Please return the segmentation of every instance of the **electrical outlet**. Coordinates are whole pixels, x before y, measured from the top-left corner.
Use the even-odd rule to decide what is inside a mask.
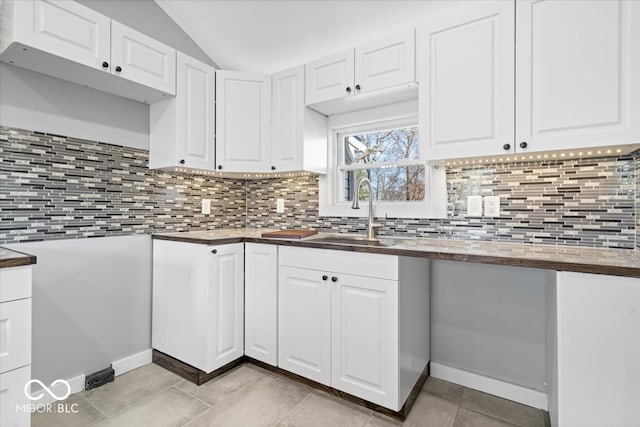
[[[202,199],[201,202],[201,213],[207,215],[209,215],[211,212],[211,199]]]
[[[483,202],[482,196],[468,196],[467,201],[467,216],[474,217],[482,217],[482,200]]]
[[[500,217],[500,196],[484,196],[484,215],[487,217]]]
[[[283,198],[280,198],[276,199],[276,213],[284,213],[284,200]]]

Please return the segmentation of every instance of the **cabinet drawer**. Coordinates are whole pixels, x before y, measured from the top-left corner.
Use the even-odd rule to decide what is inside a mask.
[[[398,280],[398,256],[375,254],[310,248],[300,248],[281,246],[279,250],[279,265],[332,272],[333,273],[341,273],[395,280]]]
[[[15,301],[0,303],[0,372],[6,372],[30,364],[31,358],[31,299],[22,299]]]
[[[18,408],[31,403],[26,396],[24,390],[26,384],[31,378],[31,369],[29,365],[6,373],[0,374],[0,425],[4,427],[26,427],[30,426],[30,413],[27,411],[19,411]]]
[[[30,265],[25,267],[8,268],[0,269],[0,303],[20,299],[31,297],[31,269]]]

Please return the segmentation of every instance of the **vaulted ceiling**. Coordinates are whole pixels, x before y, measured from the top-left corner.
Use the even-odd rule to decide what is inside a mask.
[[[477,5],[477,0],[310,0],[154,0],[222,69],[271,73],[356,46],[388,35],[419,26],[430,16],[440,16]]]

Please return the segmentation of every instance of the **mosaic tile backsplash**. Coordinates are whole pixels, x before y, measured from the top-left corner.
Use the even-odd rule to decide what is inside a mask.
[[[320,217],[318,210],[318,177],[313,175],[288,178],[247,180],[215,178],[148,170],[148,151],[114,145],[10,128],[0,128],[0,243],[218,228],[291,228],[308,227],[326,231],[364,233],[367,219],[354,218]],[[637,244],[636,232],[640,227],[635,211],[640,206],[638,154],[632,156],[558,161],[518,163],[447,168],[448,219],[389,219],[380,234],[413,237],[439,237],[580,245],[598,247],[634,248]],[[497,218],[466,218],[467,195],[501,195],[501,216]],[[200,198],[212,198],[212,216],[200,215]],[[275,213],[275,198],[285,198],[285,214]]]

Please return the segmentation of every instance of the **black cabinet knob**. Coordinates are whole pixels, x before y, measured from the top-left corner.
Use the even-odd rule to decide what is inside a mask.
[[[102,67],[104,68],[108,68],[109,67],[109,63],[105,61],[102,63]]]
[[[523,149],[527,147],[528,145],[526,141],[522,141],[519,145],[521,149],[522,148]]]
[[[328,280],[328,276],[327,275],[323,275],[322,278],[323,282],[324,281]]]
[[[276,167],[275,166],[271,166],[271,170],[274,171],[276,170]]]
[[[217,249],[214,249],[210,252],[213,254],[217,254]]]
[[[338,278],[334,276],[331,278],[331,281],[335,283],[336,282],[338,281]]]
[[[222,165],[218,165],[217,168],[219,170],[223,169],[222,168]]]
[[[346,90],[347,93],[351,93],[352,90],[351,87],[347,87]]]
[[[119,66],[116,66],[115,71],[117,72],[121,72],[122,70],[123,69]]]
[[[182,160],[179,160],[180,165],[181,164],[185,164],[185,160],[184,159],[180,159]]]
[[[511,149],[511,145],[507,143],[508,144],[504,144],[503,147],[504,150],[509,150]]]
[[[361,88],[359,84],[358,83],[355,87],[355,89],[359,91]]]

